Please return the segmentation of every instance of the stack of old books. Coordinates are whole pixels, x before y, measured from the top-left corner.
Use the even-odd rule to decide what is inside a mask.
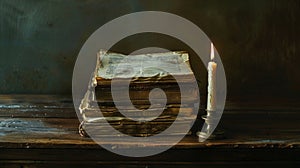
[[[80,131],[81,135],[86,135],[86,129],[89,134],[104,136],[110,136],[111,132],[111,127],[118,131],[120,136],[124,135],[137,136],[150,136],[158,134],[169,128],[172,123],[176,121],[176,130],[168,133],[170,135],[176,135],[185,134],[187,133],[183,130],[195,120],[199,104],[199,94],[196,80],[190,67],[188,54],[185,52],[174,52],[134,55],[124,55],[115,53],[99,51],[97,60],[98,60],[94,75],[91,81],[91,85],[82,102],[80,108],[83,120],[80,126]]]

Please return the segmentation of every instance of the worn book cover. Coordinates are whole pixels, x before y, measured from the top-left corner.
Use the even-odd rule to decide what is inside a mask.
[[[188,53],[184,52],[176,52],[158,53],[135,55],[125,55],[116,53],[100,51],[97,55],[97,65],[91,82],[93,87],[87,94],[82,102],[81,109],[82,116],[84,121],[80,126],[81,133],[84,133],[84,129],[95,130],[99,136],[109,136],[109,132],[106,132],[105,125],[102,121],[107,121],[111,126],[120,131],[120,134],[127,134],[133,136],[149,136],[157,134],[166,129],[176,120],[183,125],[192,121],[197,117],[195,109],[197,105],[195,103],[199,96],[196,80],[190,66]],[[161,92],[151,92],[155,88],[161,89],[164,93],[167,100],[164,108],[160,115],[153,120],[143,122],[131,120],[118,111],[125,111],[131,116],[142,118],[152,117],[151,113],[158,113],[161,109],[161,101],[162,97]],[[178,129],[173,135],[187,134]],[[113,99],[112,90],[117,97],[117,100]],[[150,91],[151,95],[152,102],[149,101]],[[177,117],[179,112],[181,113],[180,118]],[[150,104],[152,108],[149,110]],[[101,110],[101,116],[99,113]]]

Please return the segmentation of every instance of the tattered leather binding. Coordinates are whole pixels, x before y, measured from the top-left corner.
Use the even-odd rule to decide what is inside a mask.
[[[174,122],[180,110],[181,116],[177,121],[179,125],[188,123],[196,118],[196,114],[195,107],[198,106],[197,102],[199,95],[196,80],[190,66],[188,53],[184,52],[176,52],[158,53],[135,55],[125,55],[117,53],[108,52],[101,50],[97,55],[97,64],[95,69],[94,76],[91,81],[91,86],[81,104],[80,109],[83,119],[83,121],[80,126],[80,134],[85,135],[85,129],[89,129],[102,136],[109,136],[109,131],[105,131],[107,126],[101,123],[104,120],[108,121],[110,125],[120,132],[120,136],[124,134],[134,136],[149,136],[157,134],[165,130]],[[148,109],[151,104],[149,97],[150,91],[156,88],[162,89],[167,99],[163,112],[158,117],[151,121],[140,122],[132,120],[123,115],[118,111],[122,110],[130,113],[127,114],[137,117],[146,118],[152,113],[158,112],[159,108],[155,108],[155,105],[160,106],[161,98],[161,92],[151,92],[152,103],[155,104],[152,109]],[[185,134],[179,127],[173,135]],[[117,96],[117,100],[113,97],[112,90]],[[129,98],[123,93],[127,91]],[[99,109],[103,115],[99,115]]]

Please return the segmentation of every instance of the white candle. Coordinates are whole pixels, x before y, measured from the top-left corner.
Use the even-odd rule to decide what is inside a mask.
[[[214,47],[212,42],[211,44],[211,53],[210,58],[211,56],[211,60],[208,64],[208,89],[207,106],[207,110],[211,111],[215,111],[216,109],[216,79],[217,63],[213,61],[214,59]],[[208,114],[210,114],[209,112]]]

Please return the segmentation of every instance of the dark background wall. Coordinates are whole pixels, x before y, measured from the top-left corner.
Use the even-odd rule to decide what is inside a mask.
[[[186,18],[198,25],[212,40],[221,56],[226,71],[228,86],[228,96],[266,95],[270,96],[281,95],[294,96],[300,93],[299,63],[300,33],[300,0],[237,0],[217,1],[191,0],[187,1],[179,0],[152,1],[140,0],[28,0],[0,0],[0,93],[38,93],[61,94],[71,94],[71,83],[73,67],[78,53],[85,40],[100,26],[117,17],[133,12],[145,10],[156,10],[174,13]],[[174,50],[184,49],[189,50],[184,44],[179,43],[167,37],[148,34],[141,36],[134,36],[123,40],[112,49],[116,51],[128,53],[140,47],[157,44],[157,40],[164,47]],[[193,67],[200,81],[201,90],[205,90],[206,84],[206,72],[200,60],[194,60]]]

